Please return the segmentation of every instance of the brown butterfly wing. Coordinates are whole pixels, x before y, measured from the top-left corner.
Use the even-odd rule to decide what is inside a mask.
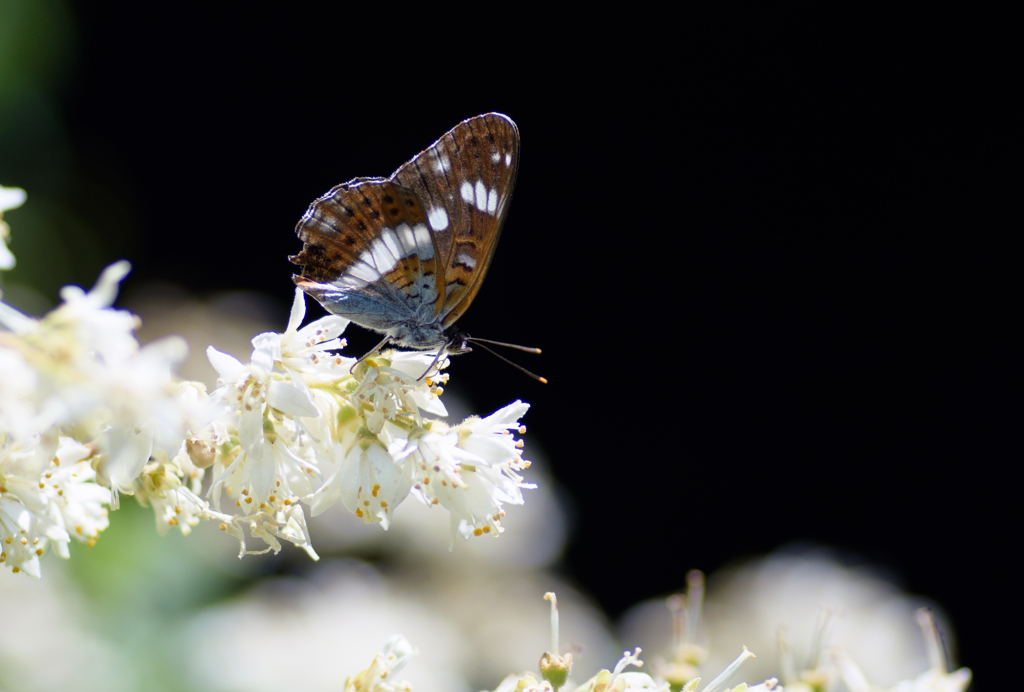
[[[513,122],[503,114],[489,113],[464,121],[395,172],[391,179],[413,192],[421,203],[431,228],[437,255],[444,273],[435,308],[435,317],[441,318],[445,327],[451,325],[468,307],[479,290],[492,258],[509,208],[517,173],[520,146],[518,130]]]
[[[310,282],[345,287],[358,293],[360,300],[346,303],[361,311],[357,313],[342,313],[369,327],[384,330],[393,322],[419,315],[432,316],[436,308],[435,290],[440,264],[435,245],[426,226],[425,211],[413,192],[388,179],[356,179],[334,188],[313,203],[295,229],[304,244],[303,250],[290,260],[303,268],[295,282],[316,296],[317,292]],[[429,284],[428,290],[421,290],[425,279]]]

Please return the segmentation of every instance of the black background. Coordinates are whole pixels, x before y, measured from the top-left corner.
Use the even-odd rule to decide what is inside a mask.
[[[136,269],[127,284],[162,277],[200,292],[252,287],[281,298],[282,322],[292,289],[289,256],[301,248],[291,229],[313,199],[352,176],[387,175],[462,119],[488,111],[506,112],[521,128],[522,157],[514,203],[487,280],[461,325],[473,335],[544,347],[543,356],[512,356],[551,381],[539,385],[481,352],[455,359],[450,372],[479,411],[489,411],[520,397],[533,405],[525,421],[576,502],[576,530],[563,568],[613,615],[642,598],[677,590],[691,566],[711,571],[732,559],[803,539],[839,547],[851,558],[889,568],[907,588],[944,603],[960,633],[960,659],[979,673],[996,652],[981,643],[1010,596],[993,582],[993,540],[1005,530],[991,514],[991,486],[1011,461],[994,439],[1010,418],[998,405],[1007,377],[994,363],[988,295],[1006,278],[991,269],[976,218],[986,203],[969,182],[979,167],[966,162],[990,145],[974,119],[996,84],[988,69],[949,35],[873,19],[746,16],[723,21],[578,17],[562,24],[538,17],[535,35],[510,26],[499,7],[480,7],[480,23],[463,26],[452,16],[354,16],[345,9],[246,9],[214,15],[82,4],[77,6],[76,64],[61,103],[84,175],[118,199],[125,212],[110,228]],[[349,334],[354,351],[374,344],[373,336]]]

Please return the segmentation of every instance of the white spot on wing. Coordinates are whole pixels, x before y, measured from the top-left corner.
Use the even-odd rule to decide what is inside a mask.
[[[361,260],[376,267],[377,270],[381,275],[390,271],[397,265],[397,259],[391,252],[382,240],[379,238],[372,242],[369,251],[364,251],[360,257]]]
[[[403,248],[402,257],[407,257],[415,252],[417,244],[413,230],[406,223],[402,223],[396,228],[396,232]]]
[[[501,157],[500,152],[496,152],[492,154],[492,161],[493,163],[497,163],[499,162]]]
[[[487,211],[490,215],[494,215],[496,211],[497,205],[498,194],[496,189],[492,189],[488,194],[487,205]]]
[[[405,254],[394,231],[390,229],[386,228],[382,231],[380,239],[396,260],[405,256]],[[407,224],[403,224],[401,225],[407,228]]]
[[[448,227],[449,223],[448,215],[443,207],[435,207],[428,214],[428,222],[433,230],[439,232],[444,230]]]
[[[462,263],[469,266],[470,268],[474,268],[476,264],[476,260],[472,257],[466,253],[461,253],[457,256],[457,260]]]
[[[505,162],[506,166],[511,166],[512,156],[510,153],[505,155]]]
[[[434,247],[432,239],[426,225],[424,224],[418,224],[413,228],[413,232],[416,242],[416,251],[421,261],[431,260],[434,256]]]
[[[360,256],[360,261],[353,263],[345,274],[346,279],[350,278],[359,280],[360,282],[373,283],[382,279],[381,274],[367,261],[370,257],[369,253],[365,252]]]
[[[434,248],[429,231],[425,224],[418,224],[411,228],[408,224],[402,223],[396,230],[397,236],[401,241],[403,249],[400,255],[402,259],[416,255],[422,261],[431,260],[434,255]]]
[[[442,154],[439,155],[436,149],[431,149],[430,152],[431,166],[435,173],[443,173],[451,170],[451,164],[450,160],[446,155]]]
[[[471,204],[473,203],[474,199],[474,194],[473,187],[468,181],[464,181],[460,188],[460,192],[463,200]]]
[[[487,204],[487,191],[482,180],[477,180],[475,191],[475,203],[478,210],[482,212],[486,210]]]

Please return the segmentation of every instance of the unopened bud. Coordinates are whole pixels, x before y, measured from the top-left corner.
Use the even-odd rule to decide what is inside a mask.
[[[213,465],[216,455],[214,448],[204,441],[186,440],[186,449],[192,463],[198,468],[204,469]]]
[[[540,659],[539,668],[543,678],[552,684],[556,690],[565,684],[570,672],[572,663],[572,656],[570,652],[562,656],[557,655],[547,651]]]

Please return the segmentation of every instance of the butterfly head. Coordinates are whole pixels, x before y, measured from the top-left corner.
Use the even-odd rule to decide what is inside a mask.
[[[473,350],[469,343],[471,337],[463,331],[453,326],[446,330],[445,335],[445,344],[444,349],[448,354],[455,355],[469,352]]]

